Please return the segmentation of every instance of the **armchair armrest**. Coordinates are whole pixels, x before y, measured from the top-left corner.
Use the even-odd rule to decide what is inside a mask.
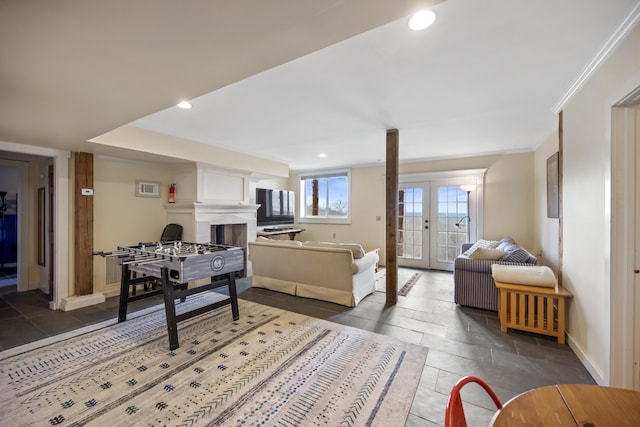
[[[454,270],[463,270],[476,272],[481,273],[486,273],[491,274],[491,265],[494,264],[499,263],[499,261],[484,259],[475,259],[464,256],[457,256],[454,261]]]
[[[518,263],[505,261],[482,259],[475,259],[464,256],[457,256],[454,261],[454,270],[463,270],[481,273],[491,274],[493,264],[520,266],[527,266],[536,265],[536,263]]]
[[[353,274],[364,271],[369,268],[373,268],[379,260],[379,256],[377,251],[370,251],[365,254],[365,256],[359,259],[355,259],[352,265],[352,270]]]

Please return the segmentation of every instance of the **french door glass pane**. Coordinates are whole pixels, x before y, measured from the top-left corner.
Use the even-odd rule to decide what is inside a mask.
[[[455,187],[438,187],[437,198],[438,196],[438,222],[437,229],[438,233],[437,242],[438,248],[437,252],[438,262],[452,262],[460,252],[461,244],[467,241],[467,228],[469,225],[467,207],[467,193],[457,186]]]
[[[423,212],[423,190],[420,188],[406,188],[399,190],[398,221],[398,256],[403,258],[412,259],[422,259],[422,234]]]

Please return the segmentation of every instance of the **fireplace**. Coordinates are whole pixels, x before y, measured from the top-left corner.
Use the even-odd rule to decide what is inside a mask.
[[[240,223],[238,224],[225,224],[211,225],[211,237],[210,242],[216,244],[235,246],[245,247],[247,243],[247,223]]]
[[[211,228],[210,242],[213,244],[233,246],[244,248],[244,266],[241,277],[247,277],[247,222],[242,223],[222,224],[212,224],[210,228]]]
[[[247,262],[248,241],[255,241],[257,234],[256,212],[259,205],[241,205],[190,203],[174,203],[166,206],[168,223],[176,223],[183,226],[183,240],[198,243],[207,243],[222,244],[240,247],[244,249],[244,267],[243,277],[251,275],[251,269]]]

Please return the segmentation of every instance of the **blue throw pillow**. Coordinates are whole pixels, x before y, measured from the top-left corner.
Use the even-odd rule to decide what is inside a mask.
[[[517,246],[515,242],[512,238],[508,237],[505,237],[500,241],[498,247],[495,249],[506,251],[514,246]]]
[[[503,261],[519,263],[526,263],[531,262],[532,255],[529,252],[522,248],[517,248],[516,250],[508,251],[506,255],[500,260]]]

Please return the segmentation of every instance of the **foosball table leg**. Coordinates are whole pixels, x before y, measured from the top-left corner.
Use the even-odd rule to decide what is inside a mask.
[[[188,289],[188,283],[182,283],[180,286],[181,290],[183,290],[183,291]],[[186,296],[180,299],[181,302],[185,302],[186,300]]]
[[[229,272],[228,275],[229,289],[229,293],[233,319],[235,321],[239,319],[239,309],[237,295],[237,291],[235,281],[235,272]]]
[[[163,293],[167,327],[169,342],[169,347],[171,351],[179,347],[175,301],[173,293],[173,285],[170,281],[168,275],[168,269],[165,267],[161,269]]]
[[[128,264],[122,264],[121,280],[118,318],[118,322],[122,322],[126,321],[127,313],[129,292],[131,272],[130,272]]]

